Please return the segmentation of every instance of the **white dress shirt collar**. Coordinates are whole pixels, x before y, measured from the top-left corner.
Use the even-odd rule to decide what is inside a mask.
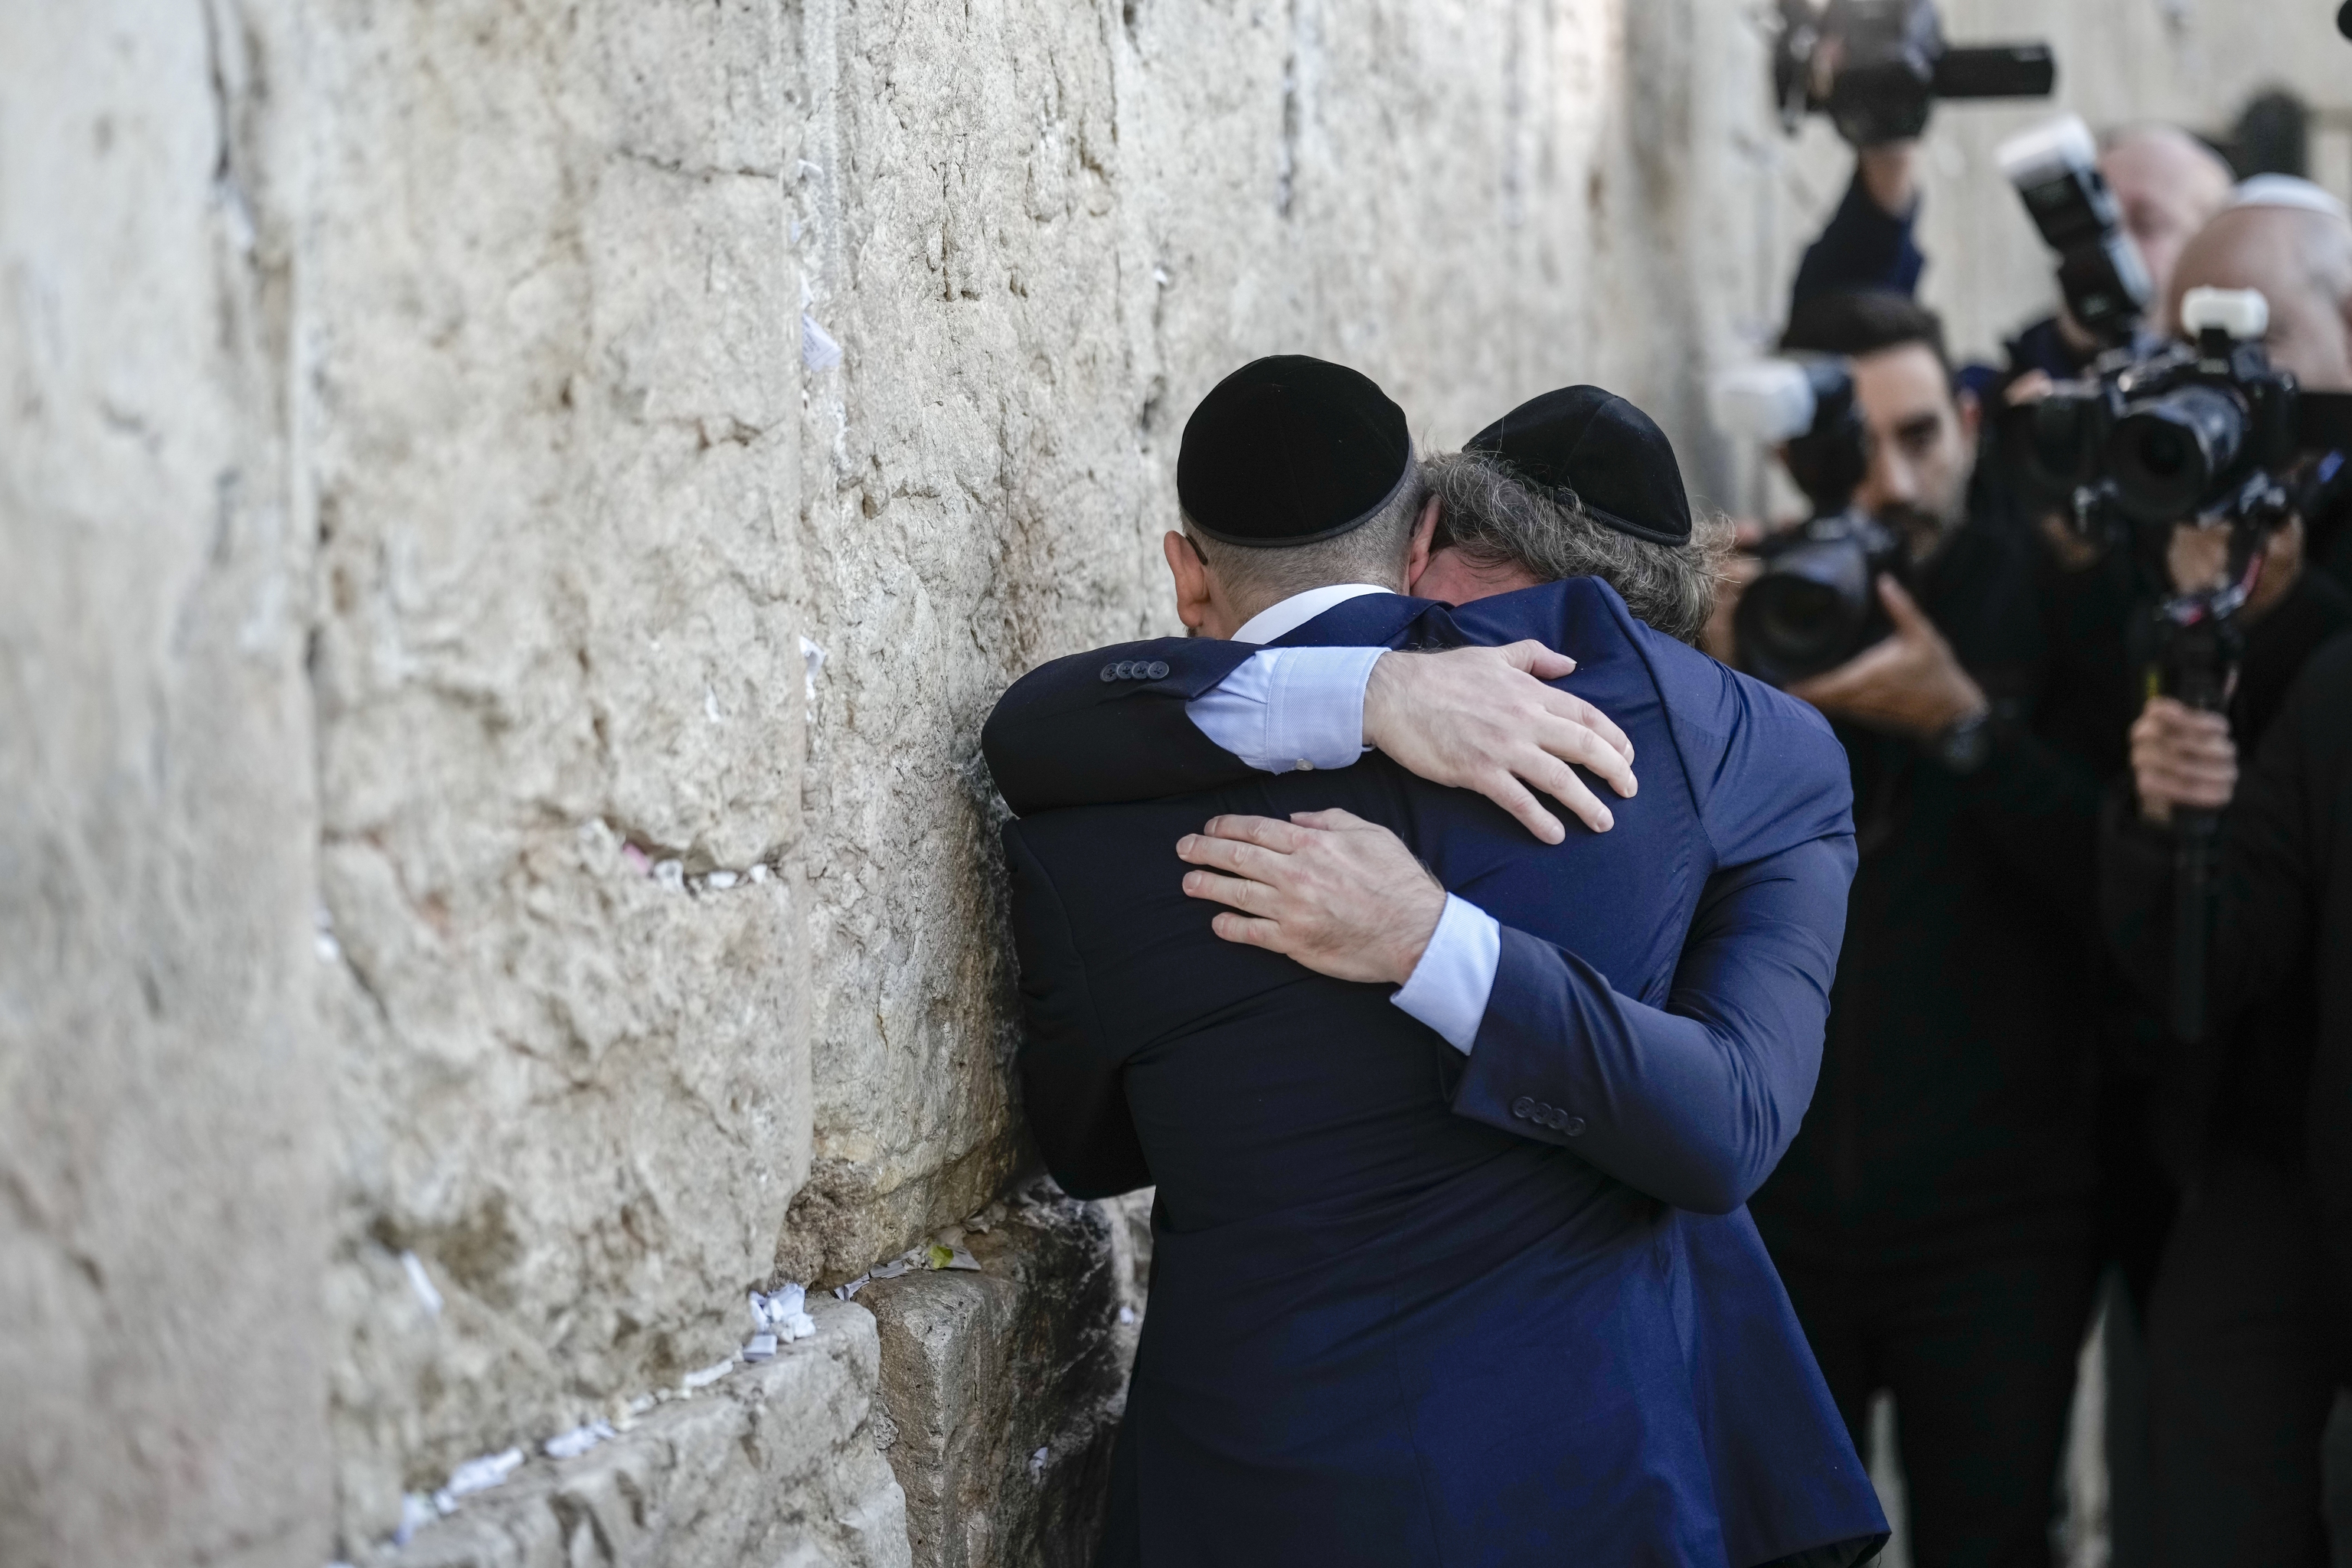
[[[1362,584],[1331,584],[1302,592],[1281,600],[1250,618],[1234,635],[1234,641],[1263,645],[1276,639],[1347,600],[1369,595],[1396,595],[1394,588]]]

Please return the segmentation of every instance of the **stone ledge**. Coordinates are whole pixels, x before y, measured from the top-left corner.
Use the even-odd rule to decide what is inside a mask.
[[[1018,1184],[989,1230],[965,1229],[957,1236],[981,1270],[923,1271],[864,1285],[855,1300],[874,1311],[882,1345],[880,1397],[890,1425],[885,1451],[904,1491],[915,1568],[984,1568],[1000,1563],[1082,1568],[1092,1559],[1142,1305],[1133,1198],[1081,1204],[1040,1177]]]
[[[587,1454],[563,1462],[535,1457],[504,1485],[467,1499],[459,1510],[421,1530],[404,1550],[384,1552],[373,1561],[396,1568],[908,1568],[905,1496],[877,1449],[872,1396],[882,1363],[875,1317],[861,1305],[818,1297],[808,1303],[818,1333],[783,1347],[772,1362],[739,1367],[699,1396],[667,1402]]]

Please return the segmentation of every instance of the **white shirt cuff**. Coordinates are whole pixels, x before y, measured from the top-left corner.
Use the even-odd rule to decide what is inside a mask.
[[[1491,915],[1449,893],[1442,916],[1410,978],[1391,998],[1393,1004],[1443,1037],[1465,1056],[1472,1050],[1500,963],[1499,924]]]
[[[1187,703],[1187,714],[1208,738],[1254,768],[1275,773],[1349,766],[1361,756],[1363,698],[1372,668],[1386,649],[1376,647],[1318,647],[1273,648],[1255,655],[1212,690]]]

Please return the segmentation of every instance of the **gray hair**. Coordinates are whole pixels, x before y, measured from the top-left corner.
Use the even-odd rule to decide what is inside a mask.
[[[1208,538],[1186,519],[1188,536],[1226,591],[1240,601],[1269,605],[1316,587],[1349,583],[1364,583],[1402,588],[1412,532],[1430,490],[1422,464],[1412,462],[1394,492],[1375,514],[1342,534],[1304,544],[1286,546],[1243,546]]]
[[[1423,468],[1442,508],[1433,546],[1452,545],[1480,567],[1517,566],[1544,582],[1583,575],[1599,578],[1615,589],[1634,616],[1663,634],[1696,647],[1712,612],[1732,548],[1734,530],[1729,519],[1717,512],[1696,516],[1691,539],[1682,545],[1659,544],[1623,534],[1595,521],[1569,490],[1542,494],[1526,486],[1509,464],[1489,454],[1467,451],[1429,458]]]

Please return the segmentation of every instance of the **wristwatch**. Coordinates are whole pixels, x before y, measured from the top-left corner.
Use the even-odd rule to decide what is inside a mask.
[[[1924,750],[1945,768],[1957,774],[1967,775],[1980,768],[1989,757],[1991,744],[1990,709],[1979,708],[1953,721],[1929,741]]]

